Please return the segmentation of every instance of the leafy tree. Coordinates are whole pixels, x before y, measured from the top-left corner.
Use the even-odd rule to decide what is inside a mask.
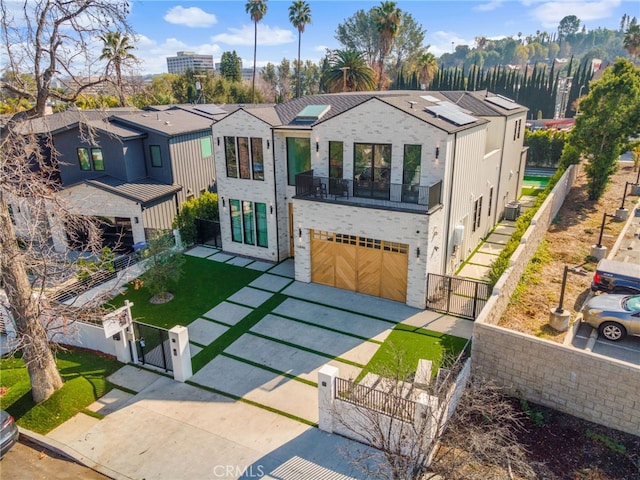
[[[107,74],[112,66],[116,75],[116,84],[120,106],[126,106],[122,78],[122,67],[133,64],[137,59],[131,51],[135,48],[130,42],[130,38],[118,31],[112,31],[99,36],[104,44],[100,58],[100,60],[107,60]]]
[[[165,105],[178,103],[173,94],[173,90],[172,86],[179,75],[167,73],[166,74],[156,75],[152,77],[150,84],[145,85],[141,92],[134,94],[131,99],[132,103],[138,108],[142,108],[149,105]]]
[[[563,149],[568,135],[566,132],[550,130],[541,130],[533,131],[525,130],[524,144],[528,147],[527,160],[527,166],[548,167],[558,167]]]
[[[241,81],[241,60],[234,49],[234,51],[230,52],[227,51],[222,53],[220,64],[220,73],[222,77],[228,80],[233,81]]]
[[[373,16],[376,28],[379,34],[379,51],[378,90],[381,90],[384,80],[384,63],[387,56],[391,50],[395,38],[398,34],[402,16],[402,12],[397,6],[396,2],[390,1],[383,1],[380,6],[373,8]]]
[[[375,73],[371,67],[367,64],[364,53],[359,52],[352,50],[334,50],[329,53],[328,58],[328,68],[322,72],[322,80],[329,92],[354,91],[369,91],[374,89],[376,84],[375,77]]]
[[[297,80],[296,97],[300,97],[301,93],[300,87],[301,77],[301,62],[300,58],[301,42],[301,36],[304,31],[306,25],[311,23],[311,11],[307,2],[303,0],[296,0],[289,6],[289,21],[298,31],[298,52],[297,63],[298,69]]]
[[[562,18],[559,23],[558,30],[559,38],[564,39],[576,34],[579,30],[580,26],[580,21],[578,17],[574,15],[570,15]]]
[[[266,85],[267,92],[267,96],[270,101],[277,102],[277,86],[278,82],[277,78],[276,67],[270,62],[262,69],[261,76],[262,80]]]
[[[291,66],[289,60],[284,57],[280,64],[277,68],[277,79],[278,101],[283,102],[291,98]]]
[[[61,207],[62,201],[49,202],[56,187],[51,164],[56,162],[57,154],[50,139],[34,135],[31,120],[43,117],[49,100],[72,102],[86,89],[103,81],[84,83],[75,67],[80,64],[89,65],[98,60],[89,47],[92,40],[108,32],[107,28],[128,32],[126,21],[128,6],[125,1],[107,0],[61,1],[55,0],[36,2],[25,0],[21,2],[0,2],[3,59],[9,72],[0,82],[1,90],[11,92],[15,98],[30,100],[34,106],[24,115],[10,119],[4,124],[0,144],[3,159],[0,163],[0,271],[11,317],[16,327],[20,349],[29,374],[33,400],[37,403],[44,401],[62,386],[42,317],[57,314],[57,309],[65,306],[49,304],[44,295],[44,287],[54,265],[48,240],[49,216],[66,221],[69,227],[83,227],[92,241],[97,239],[97,226],[74,217]],[[11,198],[27,204],[32,213],[28,232],[19,243],[8,208]],[[70,76],[65,92],[52,88],[54,77]],[[33,83],[24,82],[23,72],[28,69]],[[69,272],[67,268],[61,268],[61,273]]]
[[[597,200],[603,194],[610,177],[617,165],[617,160],[621,152],[626,150],[630,138],[637,137],[640,133],[640,69],[626,59],[618,59],[614,64],[606,69],[600,79],[592,84],[589,93],[580,103],[580,115],[576,117],[576,123],[571,136],[571,143],[579,149],[588,161],[585,170],[588,180],[588,195],[590,200]]]
[[[401,21],[398,32],[389,55],[390,62],[389,74],[392,78],[408,64],[406,69],[414,69],[408,66],[413,66],[419,57],[428,50],[429,46],[423,46],[426,30],[424,30],[421,24],[417,23],[411,14],[403,12],[401,17]]]
[[[640,25],[635,24],[630,26],[625,33],[623,42],[624,48],[628,51],[629,55],[633,58],[637,57],[640,53]]]
[[[379,49],[379,36],[373,16],[370,12],[368,13],[363,10],[358,10],[355,14],[345,20],[344,24],[339,24],[337,28],[335,37],[342,46],[345,51],[349,50],[362,52],[365,62],[369,65],[373,65],[378,55]]]
[[[196,219],[215,220],[219,220],[218,199],[217,193],[205,192],[197,198],[191,199],[184,202],[179,212],[174,219],[172,227],[179,230],[183,242],[188,245],[195,243],[197,236],[195,221]]]
[[[165,302],[169,301],[173,298],[169,290],[171,287],[176,285],[179,280],[182,273],[182,267],[184,263],[184,257],[178,251],[174,249],[174,237],[170,234],[163,234],[157,233],[150,238],[147,248],[143,250],[142,255],[146,259],[148,268],[142,278],[144,285],[153,296],[149,301],[158,302]]]
[[[245,5],[245,12],[249,14],[254,24],[254,50],[252,82],[252,103],[255,103],[255,90],[256,68],[257,40],[257,25],[263,18],[266,14],[267,10],[267,0],[249,0]]]

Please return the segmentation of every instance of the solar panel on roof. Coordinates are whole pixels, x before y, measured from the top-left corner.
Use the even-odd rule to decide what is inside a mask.
[[[224,114],[227,113],[226,111],[221,108],[217,106],[213,105],[214,106],[199,106],[194,108],[195,110],[212,115],[220,114]]]
[[[459,111],[470,115],[472,112],[459,106],[460,105],[447,101],[443,101],[439,103],[439,106],[441,106],[447,109],[455,111]]]
[[[503,97],[497,96],[491,97],[486,97],[486,100],[505,109],[510,110],[516,109],[519,105],[512,101]]]
[[[325,113],[329,111],[331,107],[330,105],[307,105],[296,115],[296,119],[301,120],[316,120],[322,117]]]
[[[436,105],[427,107],[426,110],[459,126],[465,125],[476,121],[478,119],[458,109],[452,108],[450,106]]]
[[[433,96],[429,95],[422,95],[421,98],[425,100],[433,103],[437,103],[441,102],[441,100]]]

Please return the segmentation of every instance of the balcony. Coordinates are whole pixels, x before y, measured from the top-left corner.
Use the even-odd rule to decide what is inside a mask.
[[[383,181],[355,180],[315,176],[312,170],[296,175],[296,198],[308,199],[361,207],[399,209],[420,212],[428,212],[441,205],[442,181],[426,186],[403,184],[396,184]]]

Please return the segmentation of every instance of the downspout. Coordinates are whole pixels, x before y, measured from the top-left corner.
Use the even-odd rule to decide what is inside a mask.
[[[276,174],[275,148],[274,135],[273,128],[271,128],[271,150],[273,170],[274,206],[275,213],[276,235],[276,240],[277,262],[278,264],[280,261],[279,236],[278,207],[278,194]]]
[[[446,275],[447,268],[447,264],[449,260],[450,256],[448,248],[449,246],[450,229],[451,219],[451,212],[453,192],[453,188],[455,168],[456,155],[457,137],[457,131],[454,135],[454,141],[452,155],[451,178],[449,190],[449,198],[447,210],[448,210],[446,217],[447,225],[445,232],[445,242],[444,249],[446,253],[443,257],[443,267],[441,271]]]

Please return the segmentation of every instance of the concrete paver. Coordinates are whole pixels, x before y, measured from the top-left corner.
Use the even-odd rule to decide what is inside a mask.
[[[278,292],[287,286],[292,283],[293,280],[287,277],[284,277],[267,273],[265,273],[249,284],[249,286],[262,289],[267,291]]]
[[[489,235],[485,241],[487,243],[491,243],[495,244],[504,245],[508,242],[511,237],[508,235],[496,233],[494,232]]]
[[[129,402],[134,395],[117,388],[114,388],[95,402],[88,406],[87,409],[102,415],[107,415],[121,408]]]
[[[402,323],[418,327],[459,337],[469,339],[472,337],[474,321],[452,317],[448,315],[433,311],[425,310],[419,312],[403,321]]]
[[[491,266],[492,264],[498,257],[497,255],[492,255],[487,253],[481,252],[476,252],[473,256],[471,260],[473,264],[488,266]]]
[[[224,326],[202,318],[199,318],[187,326],[189,335],[189,340],[202,345],[209,345],[228,330],[228,327]]]
[[[237,266],[244,267],[249,264],[253,262],[253,259],[245,257],[234,257],[226,262],[226,263]]]
[[[270,263],[262,261],[253,261],[253,262],[247,265],[246,264],[246,268],[259,271],[265,271],[273,267],[275,265],[272,263]]]
[[[293,259],[287,259],[269,270],[270,273],[291,278],[295,278],[295,263]]]
[[[261,305],[274,295],[273,293],[249,287],[244,287],[227,299],[227,300],[254,308]]]
[[[162,376],[144,369],[130,365],[126,365],[107,377],[107,380],[114,384],[135,392],[139,392],[147,387],[162,377]]]
[[[490,270],[489,266],[478,265],[467,263],[463,267],[458,274],[459,276],[472,279],[481,280],[486,279],[487,276]]]
[[[195,357],[196,355],[202,351],[202,348],[192,343],[189,344],[190,354],[191,358]]]
[[[501,244],[489,243],[485,242],[478,248],[477,252],[485,253],[495,255],[499,255],[501,251],[505,248],[505,244]]]
[[[229,325],[235,325],[249,314],[253,309],[244,306],[231,303],[225,301],[219,304],[218,305],[202,315],[202,316],[216,320]]]
[[[185,256],[186,255],[192,256],[200,258],[205,258],[218,253],[220,251],[219,249],[202,246],[196,246],[184,252]]]
[[[210,260],[223,263],[235,257],[231,255],[224,253],[215,253],[217,254],[207,257],[208,260]]]

